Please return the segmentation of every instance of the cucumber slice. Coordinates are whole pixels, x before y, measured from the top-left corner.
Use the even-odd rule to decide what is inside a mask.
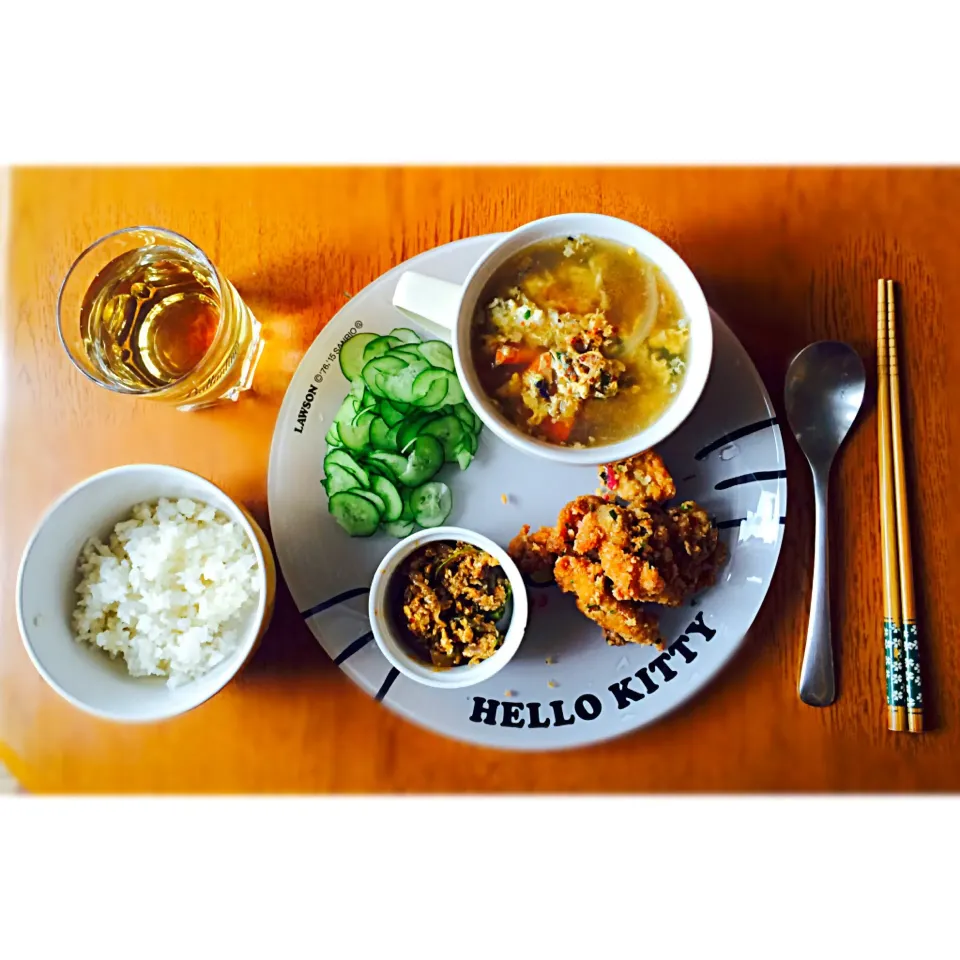
[[[381,400],[379,409],[380,415],[389,427],[391,427],[401,422],[404,418],[404,413],[399,410],[388,400]]]
[[[445,399],[447,392],[446,380],[448,375],[446,371],[427,367],[415,380],[413,386],[413,402],[419,406],[424,402],[432,387],[435,383],[440,382],[444,384],[442,396]]]
[[[460,403],[453,406],[452,411],[471,432],[475,432],[476,426],[473,412],[467,403]]]
[[[408,403],[412,403],[414,399],[413,392],[413,385],[418,375],[429,367],[425,360],[411,362],[403,369],[383,379],[383,390],[388,400]]]
[[[446,372],[447,382],[448,387],[445,402],[452,405],[460,404],[465,402],[465,396],[456,374],[451,372]]]
[[[399,449],[398,434],[404,423],[401,421],[390,427],[387,437],[387,441],[389,444],[388,451],[398,451]]]
[[[405,343],[421,343],[421,337],[411,329],[407,328],[396,328],[391,330],[389,335]]]
[[[348,424],[342,422],[338,423],[338,431],[345,446],[351,450],[361,452],[367,448],[370,442],[370,431],[371,425],[376,415],[371,409],[360,415],[355,421]]]
[[[417,487],[431,479],[441,467],[444,459],[442,446],[438,440],[428,435],[421,435],[416,437],[412,449],[408,455],[406,467],[398,478],[402,484],[411,487]]]
[[[352,397],[358,400],[361,400],[366,390],[365,384],[358,379],[351,382],[347,395],[348,398]]]
[[[329,465],[334,464],[347,470],[356,476],[362,487],[366,488],[370,488],[370,481],[367,471],[353,458],[349,452],[342,448],[339,448],[328,453],[323,462],[325,473]]]
[[[449,515],[452,507],[452,500],[450,491],[446,484],[439,482],[430,482],[417,487],[413,492],[410,499],[410,506],[414,513],[416,521],[421,527],[434,527],[442,525]]]
[[[346,491],[337,493],[331,496],[329,504],[329,510],[339,524],[350,536],[359,537],[367,537],[375,534],[380,522],[380,515],[376,507],[371,501],[352,492]]]
[[[391,433],[392,428],[388,426],[380,416],[376,416],[372,422],[370,428],[370,442],[374,447],[378,449],[392,452],[396,450],[396,433]]]
[[[382,519],[387,522],[399,520],[403,510],[403,501],[394,483],[385,477],[375,475],[372,479],[372,490],[381,500],[384,504],[385,508],[382,515]]]
[[[433,420],[433,415],[429,414],[421,414],[405,420],[398,431],[397,438],[397,448],[401,453],[419,434],[425,425]]]
[[[377,415],[377,403],[367,403],[359,407],[357,412],[350,423],[354,426],[356,426],[361,416],[370,411]]]
[[[420,344],[420,354],[434,367],[453,372],[455,368],[453,353],[449,345],[439,340],[433,340]]]
[[[399,345],[400,341],[396,338],[389,335],[374,337],[374,339],[366,344],[362,357],[362,366],[374,359],[385,354],[394,346]]]
[[[465,429],[463,435],[461,446],[465,449],[472,455],[476,454],[478,447],[478,435]]]
[[[386,508],[384,501],[374,491],[359,488],[351,491],[351,492],[368,500],[376,507],[381,518]]]
[[[324,484],[327,494],[331,497],[343,491],[362,489],[361,481],[350,471],[336,464],[331,464],[324,468],[325,475]]]
[[[418,403],[419,408],[427,412],[439,412],[446,406],[445,401],[448,387],[445,380],[441,379],[433,382],[427,393]],[[442,371],[431,371],[439,373]]]
[[[421,354],[419,344],[400,344],[402,345],[392,348],[389,352],[388,356],[402,358],[408,360],[420,360],[425,359]]]
[[[460,448],[455,455],[455,459],[462,471],[466,470],[471,462],[472,462],[473,456],[469,451],[463,448]]]
[[[390,473],[394,477],[398,478],[407,469],[407,459],[399,454],[391,453],[383,451],[374,451],[369,454],[369,459],[383,465]]]
[[[424,425],[420,435],[427,435],[435,437],[442,445],[446,462],[455,462],[457,450],[462,448],[465,430],[459,419],[453,415],[447,415],[436,419]]]
[[[336,423],[333,423],[325,436],[325,441],[328,447],[342,447],[342,442],[339,436]]]
[[[363,366],[363,356],[365,348],[370,342],[379,338],[373,333],[358,333],[349,338],[342,346],[339,355],[340,368],[346,377],[352,381],[359,376]]]
[[[378,397],[382,397],[383,393],[382,386],[383,378],[402,371],[406,364],[402,358],[376,357],[364,365],[361,376],[371,393]]]
[[[386,533],[398,539],[402,539],[412,533],[415,525],[412,520],[400,520],[392,522],[388,522],[383,525]]]

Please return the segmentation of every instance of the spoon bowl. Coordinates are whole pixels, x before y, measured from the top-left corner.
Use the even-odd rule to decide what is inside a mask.
[[[833,341],[822,341],[809,345],[798,353],[789,366],[785,387],[785,402],[788,422],[801,448],[811,464],[829,468],[834,456],[848,433],[861,407],[865,389],[866,377],[864,365],[858,354],[846,344]]]
[[[827,706],[835,700],[835,684],[830,617],[828,569],[828,492],[830,471],[835,456],[853,424],[862,404],[866,380],[865,368],[859,355],[848,344],[832,341],[820,341],[807,346],[796,355],[789,365],[785,383],[785,404],[788,422],[810,465],[813,477],[816,510],[814,568],[810,615],[798,689],[801,701],[814,706]]]

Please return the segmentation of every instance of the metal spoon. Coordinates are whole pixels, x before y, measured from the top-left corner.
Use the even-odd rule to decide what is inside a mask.
[[[865,388],[865,368],[859,355],[847,344],[833,341],[819,341],[801,350],[790,363],[785,380],[785,403],[788,422],[810,465],[813,476],[816,508],[814,570],[809,622],[798,688],[800,699],[810,706],[827,706],[835,700],[835,682],[831,636],[828,570],[828,496],[829,476],[834,457],[851,427],[861,406]]]

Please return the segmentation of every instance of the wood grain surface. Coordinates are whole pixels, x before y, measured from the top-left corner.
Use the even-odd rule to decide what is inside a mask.
[[[960,171],[949,169],[125,169],[13,170],[3,194],[7,273],[1,326],[2,526],[0,533],[0,758],[31,792],[532,791],[952,791],[960,788],[960,655],[952,604],[960,595],[953,549],[960,527],[954,504],[960,375],[955,314],[960,305]],[[782,415],[782,384],[789,357],[809,341],[834,337],[854,344],[873,372],[876,278],[890,276],[902,284],[901,368],[925,692],[931,731],[919,737],[885,730],[876,432],[872,376],[864,411],[835,468],[831,506],[833,607],[839,698],[828,710],[805,707],[795,693],[809,598],[812,555],[812,498],[807,465],[788,436],[789,504],[784,546],[772,590],[739,656],[705,692],[677,713],[635,734],[597,747],[550,755],[514,755],[461,745],[412,727],[352,686],[314,641],[281,585],[274,624],[252,662],[228,689],[186,717],[149,727],[116,726],[87,717],[60,700],[34,672],[18,637],[13,595],[17,564],[30,531],[50,501],[86,475],[129,461],[166,462],[201,472],[250,507],[267,530],[266,471],[272,430],[286,384],[310,342],[350,294],[406,258],[441,243],[565,211],[597,211],[634,220],[672,244],[697,274],[709,300],[745,343]],[[170,227],[196,241],[230,277],[266,328],[269,341],[252,395],[221,409],[191,415],[99,390],[73,370],[56,336],[55,303],[59,282],[81,248],[111,229],[143,223]]]

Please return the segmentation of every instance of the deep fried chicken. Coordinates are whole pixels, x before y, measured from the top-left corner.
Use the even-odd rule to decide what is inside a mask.
[[[657,617],[634,603],[618,600],[611,592],[601,564],[579,556],[568,555],[559,558],[554,569],[555,580],[562,590],[574,594],[578,609],[602,628],[607,642],[611,645],[623,645],[628,642],[646,644],[658,644],[660,640]]]
[[[599,466],[599,478],[604,491],[626,502],[638,501],[642,503],[662,503],[676,496],[676,489],[673,479],[659,454],[652,450],[648,450],[622,461]]]
[[[692,500],[668,509],[661,504],[675,494],[675,485],[661,458],[651,450],[625,461],[601,469],[601,477],[613,467],[617,479],[614,488],[618,500],[630,499],[628,506],[600,496],[583,495],[562,508],[555,528],[544,527],[532,534],[526,525],[510,544],[508,551],[523,572],[542,583],[552,576],[563,591],[576,594],[578,609],[603,628],[608,644],[629,642],[652,643],[657,641],[656,616],[638,605],[646,603],[677,607],[698,592],[714,583],[717,570],[727,554],[707,513]]]

